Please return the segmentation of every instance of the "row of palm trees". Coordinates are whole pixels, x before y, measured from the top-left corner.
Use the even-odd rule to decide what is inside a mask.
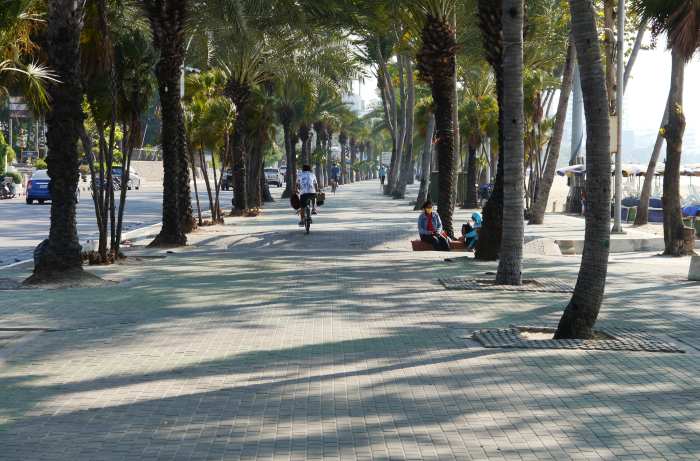
[[[205,177],[214,222],[221,219],[218,190],[225,166],[230,166],[234,176],[233,214],[261,206],[266,194],[261,180],[264,150],[274,142],[274,126],[281,126],[289,186],[295,180],[298,144],[302,163],[313,163],[321,179],[330,164],[327,155],[335,133],[340,144],[343,170],[347,156],[353,165],[361,165],[360,177],[368,177],[382,147],[380,131],[388,140],[391,157],[386,194],[403,199],[416,162],[414,142],[423,138],[421,194],[426,195],[427,166],[438,167],[438,208],[448,233],[453,234],[455,169],[466,145],[465,166],[473,186],[478,168],[485,170],[485,159],[495,177],[495,188],[484,209],[485,227],[475,254],[478,259],[499,259],[498,283],[522,284],[524,162],[538,166],[539,178],[529,184],[536,223],[541,220],[558,153],[566,112],[566,97],[559,98],[558,114],[549,126],[544,118],[557,90],[568,93],[574,60],[580,69],[588,131],[588,210],[586,218],[586,241],[577,288],[560,324],[559,337],[589,337],[603,296],[609,232],[609,119],[599,109],[608,106],[608,88],[598,35],[597,1],[570,0],[568,12],[557,0],[538,0],[525,6],[523,0],[330,0],[326,2],[233,0],[142,0],[131,5],[130,26],[147,28],[157,59],[153,66],[162,114],[162,145],[165,173],[162,230],[152,245],[182,245],[195,225],[189,187],[197,156],[205,172],[204,150],[218,151],[220,173],[214,173],[213,188]],[[78,139],[83,138],[82,96],[87,94],[93,119],[103,118],[110,147],[116,122],[129,120],[136,136],[143,97],[137,97],[130,113],[121,109],[113,43],[107,11],[117,5],[105,0],[86,1],[84,9],[68,0],[47,1],[46,62],[62,83],[48,85],[52,105],[48,115],[49,174],[54,184],[50,238],[37,248],[34,280],[81,270],[73,201]],[[667,250],[682,238],[682,222],[678,228],[672,178],[679,159],[683,123],[681,97],[683,60],[692,55],[697,44],[679,15],[696,7],[688,0],[634,2],[640,17],[653,23],[656,31],[667,29],[674,56],[674,80],[666,133],[668,144],[668,193]],[[348,114],[338,98],[348,81],[361,76],[366,67],[377,76],[381,112],[361,120]],[[188,79],[189,97],[181,101],[181,73],[186,61],[212,71]],[[85,33],[94,33],[95,48],[105,59],[80,59]],[[102,104],[92,104],[104,94],[90,86],[97,80],[111,82]],[[107,79],[84,78],[86,61]],[[466,206],[475,203],[476,192],[471,185]],[[356,170],[343,171],[344,178],[355,180]],[[147,82],[142,82],[136,94],[146,94]],[[109,219],[102,210],[102,226]],[[71,34],[58,33],[69,26]]]

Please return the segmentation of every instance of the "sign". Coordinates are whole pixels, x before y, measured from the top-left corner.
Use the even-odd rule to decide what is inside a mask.
[[[23,97],[10,97],[9,105],[10,117],[17,118],[31,118],[31,113],[30,108]]]
[[[388,166],[391,162],[391,160],[392,152],[382,152],[381,155],[381,163]]]

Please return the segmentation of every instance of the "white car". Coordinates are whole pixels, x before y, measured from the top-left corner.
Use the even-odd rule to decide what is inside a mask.
[[[265,168],[264,171],[265,177],[268,184],[273,184],[277,187],[281,187],[284,183],[284,178],[282,174],[278,168]]]

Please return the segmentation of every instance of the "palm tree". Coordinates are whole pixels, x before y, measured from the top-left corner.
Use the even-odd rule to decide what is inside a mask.
[[[671,50],[672,59],[671,84],[667,105],[668,109],[668,122],[662,130],[666,141],[666,159],[663,186],[663,199],[665,254],[675,256],[694,254],[694,237],[689,231],[686,237],[682,218],[680,196],[680,167],[683,137],[686,124],[683,108],[683,93],[685,66],[695,53],[700,43],[700,29],[697,18],[700,17],[700,2],[693,0],[636,0],[634,6],[641,15],[652,23],[652,31],[656,34],[666,31],[668,38],[668,46]]]
[[[154,47],[159,53],[159,59],[155,69],[161,106],[162,122],[161,138],[164,170],[163,195],[163,215],[161,231],[150,245],[159,246],[185,245],[187,240],[186,234],[192,226],[192,212],[189,185],[189,169],[187,163],[184,115],[180,99],[180,77],[185,55],[184,32],[189,12],[189,0],[140,0],[151,25]]]
[[[420,4],[421,10],[425,15],[425,20],[421,34],[422,44],[417,56],[417,68],[421,79],[430,86],[435,106],[436,149],[438,158],[439,176],[438,210],[446,232],[450,235],[454,234],[452,218],[454,208],[455,186],[455,153],[453,108],[456,103],[454,90],[456,65],[455,56],[457,46],[454,32],[450,19],[454,9],[454,1],[446,0],[428,0]]]
[[[573,338],[587,339],[592,336],[594,326],[603,300],[608,263],[610,231],[610,171],[609,162],[610,140],[610,122],[608,114],[607,92],[596,23],[596,12],[592,0],[570,0],[572,31],[577,52],[583,93],[587,135],[586,153],[587,175],[586,188],[587,198],[585,240],[579,274],[573,295],[561,318],[555,335],[556,339]]]
[[[503,128],[504,124],[502,106],[503,108],[503,69],[502,6],[501,1],[485,0],[478,0],[478,22],[482,37],[483,49],[487,61],[492,68],[496,79],[496,87],[499,110],[498,155],[497,167],[493,190],[483,210],[484,221],[480,237],[475,250],[475,258],[483,260],[497,260],[501,244],[503,212]]]
[[[523,185],[524,131],[523,53],[523,0],[503,0],[503,38],[504,42],[503,73],[504,89],[503,93],[504,109],[504,118],[508,121],[504,126],[504,183],[503,226],[509,230],[502,238],[496,282],[505,285],[520,285],[522,281],[522,256],[524,236],[524,223],[523,219],[524,205]]]
[[[576,50],[573,43],[569,43],[566,61],[564,68],[560,90],[555,123],[552,135],[548,144],[547,150],[545,167],[541,182],[537,186],[537,191],[531,209],[529,224],[542,224],[550,191],[554,180],[564,128],[567,116],[568,103],[572,88],[574,65],[576,58]]]
[[[52,198],[49,237],[37,246],[34,255],[34,274],[27,279],[25,283],[34,284],[57,279],[82,276],[81,246],[78,239],[76,219],[76,194],[78,179],[78,156],[77,145],[80,129],[83,122],[79,42],[82,25],[82,4],[71,0],[50,0],[48,4],[47,51],[48,64],[56,74],[61,83],[50,85],[48,92],[52,104],[47,115],[48,174],[51,179],[50,185]]]

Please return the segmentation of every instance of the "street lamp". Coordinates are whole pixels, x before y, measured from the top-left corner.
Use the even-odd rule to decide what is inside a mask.
[[[618,234],[624,233],[622,226],[622,137],[624,82],[624,50],[625,4],[625,0],[619,0],[618,13],[617,17],[618,21],[617,27],[618,31],[617,38],[617,70],[616,111],[617,122],[614,127],[616,130],[615,163],[615,186],[614,221],[612,232]]]

